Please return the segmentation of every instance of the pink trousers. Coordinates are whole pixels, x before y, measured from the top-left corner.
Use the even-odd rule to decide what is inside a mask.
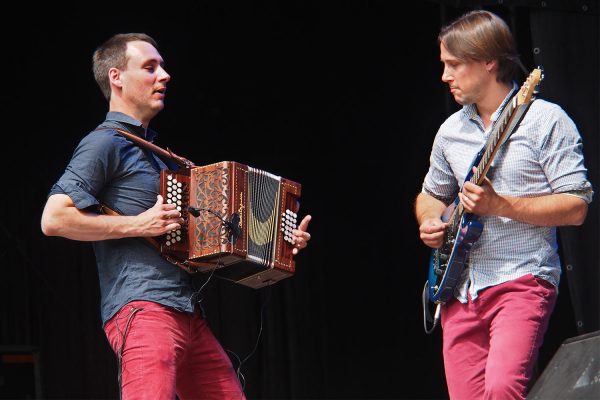
[[[212,333],[206,322],[199,313],[191,314],[177,311],[152,302],[144,301],[133,301],[124,306],[114,317],[105,324],[104,330],[111,346],[118,356],[122,354],[121,383],[123,400],[140,399],[175,399],[176,394],[181,400],[194,399],[245,399],[243,392],[230,360]]]
[[[525,399],[533,369],[557,296],[556,288],[548,282],[529,274],[520,278],[481,291],[476,300],[469,299],[467,305],[455,300],[442,307],[443,351],[445,372],[450,398],[458,400],[493,399]]]

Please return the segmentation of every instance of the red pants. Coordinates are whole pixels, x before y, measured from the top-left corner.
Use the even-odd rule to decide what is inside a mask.
[[[478,298],[463,304],[455,300],[442,307],[443,350],[445,371],[450,398],[460,400],[487,399],[525,399],[533,369],[556,300],[557,292],[555,287],[547,281],[528,275],[481,291]]]
[[[110,344],[118,356],[122,353],[122,399],[175,399],[176,394],[181,400],[192,399],[230,399],[241,400],[245,398],[230,360],[199,313],[192,314],[181,312],[147,301],[133,301],[124,306],[113,318],[106,323],[104,329]]]

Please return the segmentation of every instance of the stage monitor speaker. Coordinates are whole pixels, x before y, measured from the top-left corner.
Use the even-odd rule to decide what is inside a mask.
[[[590,333],[565,340],[553,357],[530,391],[527,400],[547,400],[558,399],[562,400],[577,399],[600,399],[600,331]]]

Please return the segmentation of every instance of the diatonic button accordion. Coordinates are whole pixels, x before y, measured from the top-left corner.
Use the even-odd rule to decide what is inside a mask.
[[[263,287],[293,275],[296,266],[293,258],[292,231],[298,224],[299,199],[301,192],[301,184],[265,171],[232,161],[225,161],[203,166],[196,166],[175,171],[163,170],[160,176],[160,192],[166,203],[175,204],[185,220],[181,228],[157,238],[161,253],[173,262],[190,269],[206,272],[214,269],[214,273],[221,277],[254,288]]]

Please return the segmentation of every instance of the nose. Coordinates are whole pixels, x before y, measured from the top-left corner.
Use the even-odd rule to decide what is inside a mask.
[[[445,65],[442,73],[441,80],[445,83],[449,82],[451,78],[449,73],[446,68]]]
[[[166,82],[170,81],[171,78],[167,71],[162,67],[160,67],[160,69],[159,80],[162,81]]]

